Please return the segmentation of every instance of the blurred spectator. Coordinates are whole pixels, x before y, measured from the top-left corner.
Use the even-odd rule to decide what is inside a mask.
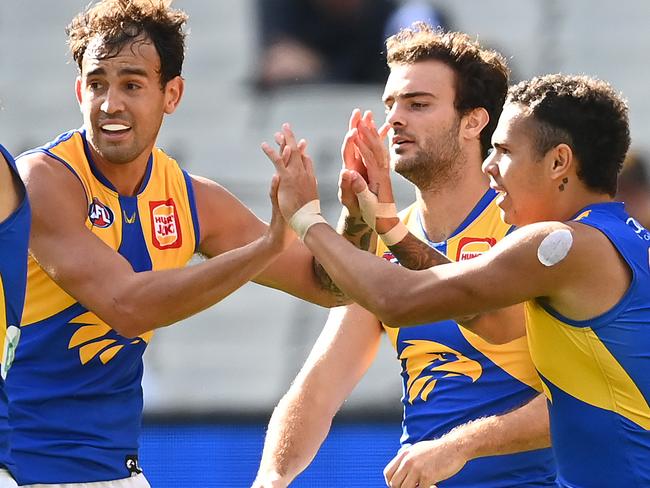
[[[262,89],[284,84],[317,82],[362,83],[383,83],[388,73],[383,52],[386,37],[417,20],[422,20],[446,28],[444,18],[429,2],[421,0],[402,1],[394,0],[257,0],[260,25],[261,56],[257,81]]]
[[[638,153],[630,152],[626,158],[623,168],[619,176],[618,185],[618,191],[616,199],[625,203],[626,211],[646,228],[650,228],[650,190],[649,163],[647,157]]]

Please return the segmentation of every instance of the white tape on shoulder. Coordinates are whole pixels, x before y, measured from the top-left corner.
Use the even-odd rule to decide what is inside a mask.
[[[556,265],[566,257],[571,248],[573,243],[573,239],[571,231],[567,229],[557,229],[546,236],[539,245],[537,255],[539,260],[543,265],[548,267]]]

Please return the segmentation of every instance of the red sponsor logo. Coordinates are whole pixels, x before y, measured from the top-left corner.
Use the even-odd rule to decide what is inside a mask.
[[[383,253],[382,258],[394,264],[400,265],[398,258],[394,256],[392,252],[388,250]]]
[[[496,243],[496,239],[491,237],[483,238],[464,237],[460,240],[457,252],[456,261],[466,260],[474,258],[490,250]]]
[[[165,201],[153,201],[149,202],[151,216],[152,234],[152,239],[154,246],[161,250],[181,247],[182,243],[182,235],[178,215],[174,201],[171,198]]]

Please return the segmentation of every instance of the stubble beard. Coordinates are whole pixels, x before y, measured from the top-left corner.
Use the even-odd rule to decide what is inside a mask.
[[[436,192],[448,187],[456,182],[462,177],[463,155],[458,140],[459,119],[446,133],[438,137],[427,138],[423,147],[411,158],[399,160],[394,163],[394,170],[417,187],[420,191],[427,191]]]
[[[129,163],[135,160],[140,153],[138,152],[136,148],[130,147],[123,148],[116,146],[95,145],[95,149],[100,156],[106,161],[115,164],[120,165]]]

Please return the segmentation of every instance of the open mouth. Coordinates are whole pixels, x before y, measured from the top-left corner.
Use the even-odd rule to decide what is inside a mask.
[[[399,147],[405,144],[409,144],[414,142],[412,140],[401,137],[395,137],[391,140],[392,145]]]
[[[497,190],[498,192],[495,201],[498,206],[502,206],[508,195],[506,191],[502,190]]]
[[[123,124],[119,124],[115,123],[116,124],[106,124],[101,126],[101,130],[104,134],[111,135],[121,135],[126,133],[131,130],[131,127]]]

